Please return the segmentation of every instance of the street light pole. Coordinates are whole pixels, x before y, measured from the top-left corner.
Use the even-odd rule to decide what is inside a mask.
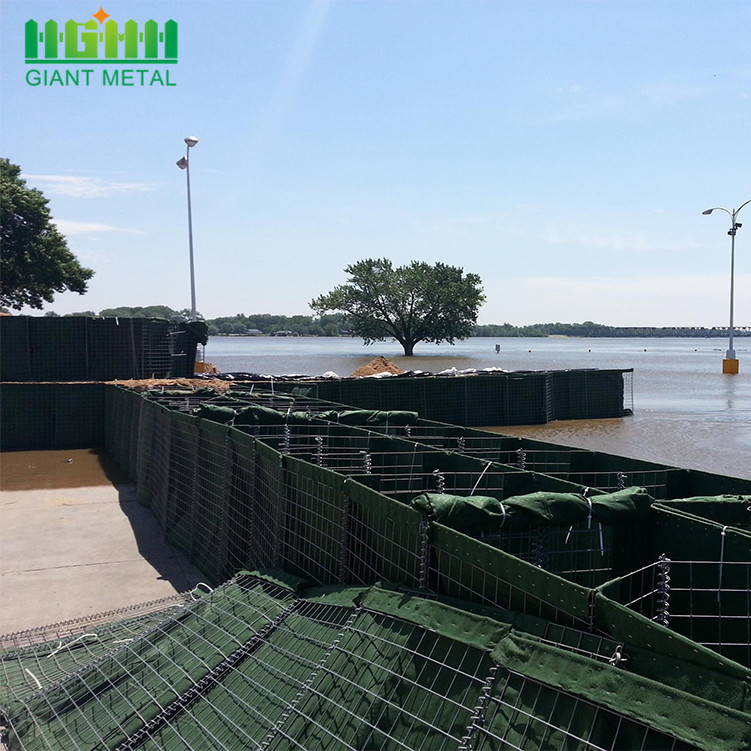
[[[743,226],[735,220],[740,212],[751,200],[751,198],[737,208],[732,210],[722,207],[716,207],[708,209],[702,212],[703,215],[708,215],[717,210],[723,211],[731,217],[731,224],[728,233],[731,237],[731,257],[730,280],[730,306],[729,329],[729,346],[723,364],[723,373],[736,374],[739,372],[739,363],[734,348],[734,268],[735,238],[738,229]]]
[[[190,277],[191,297],[191,311],[190,320],[194,322],[197,318],[194,264],[193,240],[192,223],[191,197],[190,182],[190,176],[189,159],[190,149],[198,143],[198,139],[193,136],[184,138],[186,145],[186,156],[181,158],[177,163],[178,168],[186,170],[188,221],[189,245]]]

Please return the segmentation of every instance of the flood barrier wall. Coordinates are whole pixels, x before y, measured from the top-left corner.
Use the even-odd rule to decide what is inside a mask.
[[[206,341],[206,323],[178,323],[160,319],[131,318],[0,316],[0,380],[17,382],[96,381],[137,378],[193,377],[197,344]]]
[[[596,506],[610,496],[559,479],[441,451],[343,426],[363,463],[334,469],[315,464],[318,440],[296,456],[291,453],[283,431],[272,440],[252,435],[253,426],[232,426],[186,414],[123,389],[111,387],[106,390],[106,443],[108,452],[137,484],[139,501],[154,511],[168,539],[183,550],[216,583],[241,567],[278,569],[323,584],[369,585],[382,580],[480,605],[499,606],[545,619],[565,627],[601,631],[633,648],[688,660],[708,670],[720,669],[748,677],[749,664],[751,533],[670,507],[626,501],[627,514],[592,511],[578,519],[552,511],[548,522],[535,523],[502,541],[486,540],[438,522],[405,498],[426,491],[415,478],[441,475],[457,496],[473,495],[478,487],[502,506],[503,519],[520,494],[544,493],[547,498],[588,496]],[[679,591],[671,601],[670,574],[688,566]],[[644,498],[642,490],[630,489],[625,498]],[[737,497],[734,503],[749,505],[748,497]],[[492,533],[504,525],[498,515]],[[558,574],[548,570],[555,558]]]
[[[386,378],[368,378],[297,382],[291,381],[274,381],[273,388],[281,391],[374,410],[415,410],[425,419],[466,426],[489,426],[543,424],[553,420],[590,419],[620,417],[633,411],[633,369],[593,370],[546,371],[479,374],[463,376],[401,376]],[[263,386],[268,389],[272,382],[267,380]]]

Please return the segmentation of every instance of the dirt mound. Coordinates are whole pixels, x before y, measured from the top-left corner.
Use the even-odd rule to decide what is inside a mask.
[[[356,370],[351,375],[351,377],[362,377],[386,372],[394,374],[399,374],[405,372],[386,358],[379,356]]]
[[[224,393],[230,389],[231,382],[214,379],[196,379],[178,378],[176,379],[140,379],[118,380],[109,382],[139,391],[163,388],[168,389],[178,389],[190,391],[194,391],[204,388],[210,388],[220,393]]]

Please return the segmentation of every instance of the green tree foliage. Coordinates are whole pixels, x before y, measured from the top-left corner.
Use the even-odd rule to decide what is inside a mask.
[[[190,309],[183,309],[178,311],[163,305],[153,305],[155,306],[137,307],[129,307],[125,306],[114,308],[101,310],[99,315],[103,317],[144,318],[159,318],[171,321],[182,322],[190,320]],[[204,320],[202,314],[198,313],[196,315],[198,320]]]
[[[352,333],[363,338],[366,344],[392,337],[400,343],[406,356],[412,356],[415,345],[420,342],[452,342],[472,336],[479,308],[485,298],[482,291],[480,277],[474,274],[464,274],[462,269],[440,263],[433,265],[423,262],[414,261],[407,266],[394,268],[388,259],[367,259],[348,266],[345,270],[351,277],[347,283],[312,301],[311,306],[319,315],[331,310],[340,310],[346,314]]]
[[[217,318],[207,321],[210,335],[246,335],[250,332],[260,332],[265,335],[273,335],[280,330],[291,331],[294,336],[339,336],[347,334],[344,318],[342,314],[325,315],[318,318],[310,316],[291,316],[264,314],[256,314],[246,315],[240,313],[234,316]]]
[[[0,261],[0,304],[17,310],[26,305],[38,309],[43,307],[44,302],[52,302],[56,292],[72,291],[83,295],[87,290],[87,282],[95,272],[80,265],[68,248],[66,240],[51,220],[48,203],[41,192],[27,187],[25,182],[20,176],[21,168],[3,157],[0,161],[0,219],[2,250]]]

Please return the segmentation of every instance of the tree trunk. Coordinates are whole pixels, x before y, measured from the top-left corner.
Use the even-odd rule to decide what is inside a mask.
[[[414,343],[410,342],[401,342],[404,350],[404,356],[409,356],[409,357],[413,356]]]

